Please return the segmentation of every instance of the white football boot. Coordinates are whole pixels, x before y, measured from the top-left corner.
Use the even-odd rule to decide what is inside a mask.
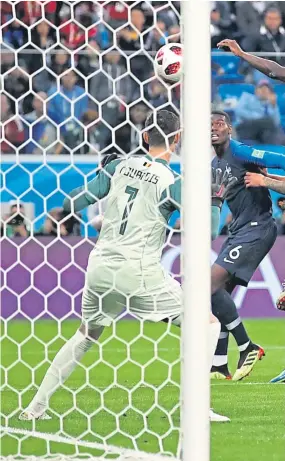
[[[52,419],[50,415],[48,415],[45,411],[41,412],[36,412],[27,408],[19,415],[19,420],[25,421],[38,420],[48,420]]]
[[[210,422],[230,422],[230,419],[228,417],[220,415],[216,413],[211,409],[210,408],[209,419],[210,417]]]

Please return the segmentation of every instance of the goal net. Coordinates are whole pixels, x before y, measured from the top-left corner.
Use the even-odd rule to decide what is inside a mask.
[[[171,324],[143,322],[133,318],[125,309],[87,353],[68,379],[51,398],[48,412],[51,420],[21,421],[17,418],[31,401],[56,353],[76,331],[80,324],[81,299],[88,256],[98,237],[98,217],[105,212],[104,200],[86,210],[67,219],[63,217],[62,204],[67,193],[93,178],[104,156],[114,152],[120,155],[140,155],[146,151],[140,135],[149,111],[165,108],[180,113],[180,85],[167,86],[155,78],[152,59],[164,43],[180,41],[180,2],[46,1],[4,1],[1,6],[1,71],[2,160],[1,255],[2,295],[1,388],[2,394],[1,459],[71,459],[168,460],[180,458],[180,330]],[[163,264],[175,277],[180,278],[180,223],[178,215],[167,225],[167,238],[163,252]],[[175,156],[171,167],[180,175],[180,162]]]

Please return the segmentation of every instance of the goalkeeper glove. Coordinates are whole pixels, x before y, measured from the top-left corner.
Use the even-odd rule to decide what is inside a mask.
[[[212,199],[212,206],[216,206],[221,207],[226,197],[229,190],[233,185],[237,183],[238,179],[232,176],[230,169],[227,169],[224,171],[219,168],[212,168],[212,183],[211,187]]]
[[[103,159],[101,163],[101,165],[99,169],[97,170],[97,174],[108,164],[114,160],[116,160],[118,159],[118,155],[115,153],[111,153],[113,154],[107,154]]]

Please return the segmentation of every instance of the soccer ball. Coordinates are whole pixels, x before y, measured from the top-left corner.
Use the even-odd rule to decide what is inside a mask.
[[[183,46],[179,43],[169,43],[160,48],[157,53],[155,57],[154,63],[155,71],[158,77],[162,79],[164,82],[173,84],[179,82],[182,76],[183,60]]]

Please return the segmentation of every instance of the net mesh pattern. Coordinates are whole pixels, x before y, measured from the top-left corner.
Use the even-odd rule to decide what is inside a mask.
[[[51,421],[20,422],[17,417],[30,401],[58,350],[74,334],[80,323],[81,300],[88,257],[96,241],[96,221],[106,208],[104,199],[82,213],[63,216],[62,203],[70,190],[93,179],[104,156],[111,153],[139,156],[147,151],[140,133],[148,112],[163,108],[179,113],[180,85],[167,86],[155,77],[152,63],[156,52],[163,43],[179,41],[180,2],[156,2],[2,1],[1,21],[2,43],[1,47],[2,187],[1,291],[2,303],[2,361],[1,372],[2,408],[2,458],[34,460],[38,457],[56,460],[78,459],[167,460],[179,455],[180,424],[180,331],[169,323],[151,323],[133,318],[124,310],[87,354],[71,376],[52,397],[49,410]],[[167,239],[164,247],[163,264],[175,277],[180,277],[179,255],[180,237],[173,235],[172,227],[167,224]]]

